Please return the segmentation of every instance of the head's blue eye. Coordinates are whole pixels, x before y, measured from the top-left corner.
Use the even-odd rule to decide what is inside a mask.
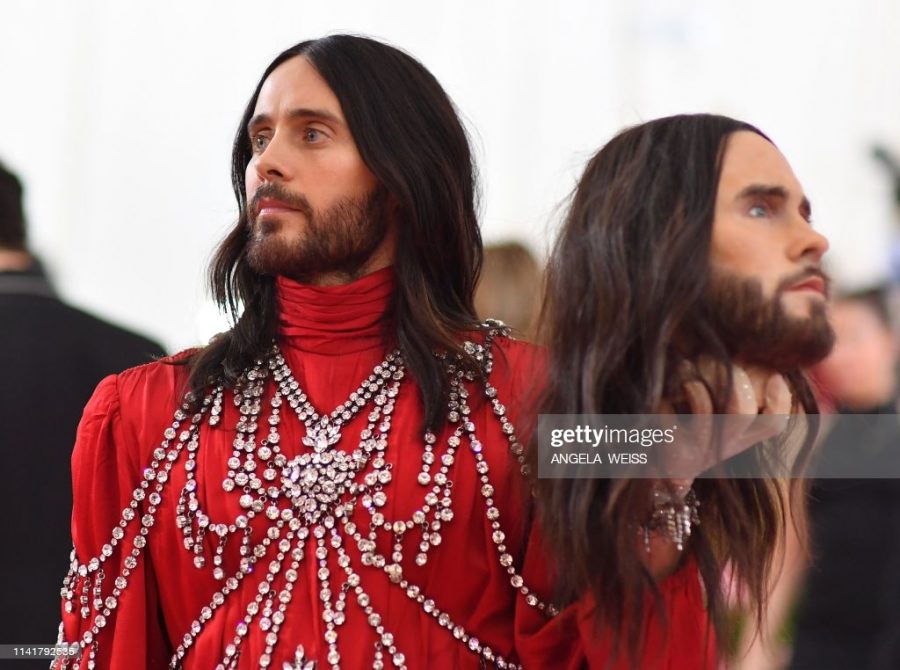
[[[254,151],[259,152],[265,149],[268,139],[265,135],[256,135],[251,138],[251,146]]]

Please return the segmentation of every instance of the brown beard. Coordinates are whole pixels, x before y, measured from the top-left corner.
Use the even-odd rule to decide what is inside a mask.
[[[259,188],[248,208],[249,234],[247,258],[251,267],[262,274],[284,276],[305,283],[322,274],[344,274],[352,278],[361,276],[367,263],[386,235],[388,193],[381,185],[367,195],[359,198],[345,197],[323,211],[315,211],[304,196],[291,194],[277,184],[265,184]],[[279,222],[266,219],[258,220],[254,214],[261,198],[276,198],[301,212],[307,218],[304,228],[294,239],[284,240],[277,234],[280,227]]]
[[[807,367],[825,358],[831,350],[836,337],[828,320],[825,304],[818,302],[812,304],[809,317],[793,317],[787,314],[782,303],[782,297],[787,289],[808,277],[818,276],[828,281],[826,276],[817,270],[809,270],[784,280],[779,284],[769,301],[764,296],[760,280],[737,277],[732,274],[719,271],[712,272],[705,302],[710,320],[732,356],[744,363],[783,372]]]

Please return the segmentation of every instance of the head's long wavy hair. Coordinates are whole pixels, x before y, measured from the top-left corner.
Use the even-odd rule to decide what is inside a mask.
[[[397,286],[389,311],[394,330],[385,337],[398,345],[423,397],[426,425],[433,425],[439,420],[446,385],[435,350],[466,355],[460,348],[458,333],[478,327],[472,299],[482,257],[482,243],[476,215],[477,177],[468,138],[451,100],[431,73],[405,52],[367,37],[335,35],[294,45],[277,56],[266,69],[246,107],[232,147],[232,185],[239,209],[238,221],[214,255],[209,274],[213,296],[219,305],[231,314],[236,325],[189,359],[191,373],[189,383],[194,391],[201,391],[216,379],[232,385],[244,369],[267,350],[276,335],[277,309],[274,278],[257,273],[246,261],[249,233],[245,172],[252,155],[248,128],[262,84],[281,63],[298,56],[308,59],[336,95],[363,161],[398,205],[395,265]]]
[[[762,132],[746,123],[716,115],[683,115],[655,120],[621,132],[591,159],[577,187],[549,263],[546,298],[542,316],[543,338],[548,345],[550,375],[542,411],[551,414],[654,414],[679,388],[678,367],[702,353],[730,369],[731,351],[715,327],[703,299],[710,281],[710,252],[715,204],[723,154],[730,134],[739,131]],[[647,480],[534,480],[539,515],[550,549],[565,568],[558,570],[559,596],[569,602],[591,591],[597,602],[597,623],[635,655],[641,644],[639,626],[648,594],[660,595],[643,562],[635,525],[647,517],[652,483]],[[701,523],[686,549],[696,558],[708,598],[708,609],[722,641],[722,581],[724,568],[729,562],[757,614],[769,591],[767,579],[776,556],[775,547],[787,520],[785,497],[773,480],[698,479],[693,486],[701,502]],[[796,402],[808,415],[818,412],[810,387],[800,369],[784,373]],[[715,413],[725,413],[732,382],[730,373],[720,388],[710,388]],[[531,446],[532,471],[536,472],[536,445]],[[813,437],[808,435],[803,450],[808,451]]]

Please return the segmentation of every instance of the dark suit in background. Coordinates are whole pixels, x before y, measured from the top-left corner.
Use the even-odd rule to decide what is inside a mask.
[[[71,549],[70,515],[71,503],[70,456],[82,410],[98,382],[105,376],[148,361],[165,353],[158,343],[107,323],[63,303],[56,296],[37,264],[20,272],[0,272],[0,464],[0,573],[3,577],[0,592],[0,643],[55,643],[59,619],[59,589],[68,568],[67,558]],[[15,667],[31,667],[34,663],[17,663]]]

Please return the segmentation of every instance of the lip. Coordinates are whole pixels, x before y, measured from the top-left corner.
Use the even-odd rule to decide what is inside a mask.
[[[787,291],[810,291],[815,292],[824,297],[826,294],[826,284],[824,280],[819,277],[811,277],[790,287]]]
[[[257,210],[257,216],[300,211],[295,208],[288,205],[282,201],[270,198],[264,198],[259,203]]]

